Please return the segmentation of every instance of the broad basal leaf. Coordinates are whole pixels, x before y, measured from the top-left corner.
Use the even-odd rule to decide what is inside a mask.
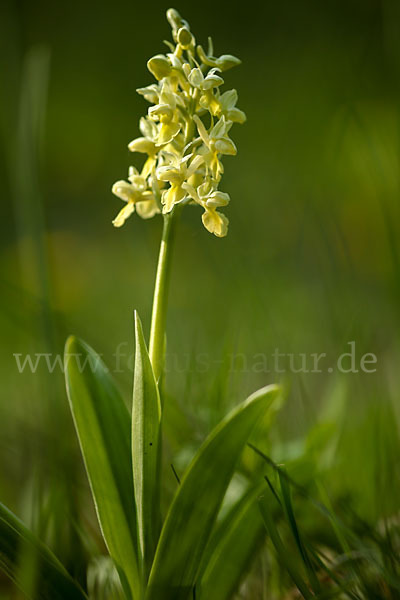
[[[67,341],[65,358],[67,390],[72,413],[88,475],[104,540],[120,574],[122,583],[126,591],[130,590],[134,600],[140,599],[141,579],[137,548],[137,533],[132,471],[131,448],[131,421],[129,412],[115,386],[110,374],[98,355],[85,343],[71,336]]]
[[[184,476],[167,515],[162,531],[150,577],[146,599],[151,600],[186,600],[192,596],[197,579],[203,554],[211,534],[227,488],[240,455],[256,423],[278,395],[279,387],[270,386],[255,393],[217,426],[197,453]]]

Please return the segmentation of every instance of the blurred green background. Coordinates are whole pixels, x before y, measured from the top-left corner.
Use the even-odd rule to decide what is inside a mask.
[[[327,416],[340,430],[330,487],[352,495],[354,509],[368,520],[399,509],[399,439],[400,195],[400,3],[396,0],[287,0],[278,2],[204,2],[174,5],[189,22],[199,44],[213,36],[216,54],[233,53],[244,63],[226,74],[226,84],[239,90],[239,107],[247,113],[248,122],[231,130],[239,150],[237,158],[227,158],[222,188],[231,195],[229,237],[218,240],[205,231],[197,208],[185,209],[176,243],[169,311],[167,386],[172,400],[166,429],[171,455],[178,461],[185,448],[195,447],[230,405],[261,385],[283,379],[288,385],[288,399],[274,427],[272,452],[277,460],[298,456],[307,432]],[[62,353],[66,335],[76,333],[95,347],[113,369],[118,344],[125,354],[115,376],[129,402],[133,345],[132,309],[138,309],[147,331],[162,219],[144,222],[134,215],[120,231],[110,225],[122,203],[110,193],[112,182],[125,177],[130,163],[140,167],[140,156],[130,155],[126,144],[138,135],[138,122],[148,105],[134,90],[153,82],[145,63],[150,56],[166,50],[161,41],[171,37],[163,3],[111,2],[4,1],[1,7],[1,281],[0,499],[49,537],[60,553],[68,556],[79,527],[54,540],[50,532],[62,529],[67,511],[76,511],[76,522],[92,522],[85,481],[65,397],[63,377],[59,366],[50,375],[43,362],[35,373],[19,373],[14,353]],[[283,353],[327,353],[323,373],[265,373],[253,368],[255,354],[271,355],[276,348]],[[366,351],[377,355],[376,373],[329,373],[325,367],[349,349],[348,342],[355,341],[357,361]],[[59,528],[33,506],[60,508]],[[63,501],[70,495],[79,498],[70,505]]]

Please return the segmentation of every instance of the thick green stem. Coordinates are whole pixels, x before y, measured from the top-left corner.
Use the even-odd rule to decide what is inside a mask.
[[[171,261],[174,232],[174,225],[177,217],[176,212],[176,208],[174,211],[163,216],[164,222],[157,269],[153,301],[149,349],[149,353],[151,362],[156,380],[158,381],[162,374],[164,366],[164,352],[166,320]]]

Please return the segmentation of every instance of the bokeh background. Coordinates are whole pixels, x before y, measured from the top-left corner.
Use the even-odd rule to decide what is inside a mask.
[[[261,385],[284,379],[288,397],[267,443],[277,461],[301,455],[309,432],[322,423],[336,426],[337,442],[331,463],[330,490],[351,499],[353,509],[366,520],[399,510],[399,452],[400,182],[400,3],[396,0],[287,0],[276,2],[203,2],[174,5],[191,25],[198,42],[205,44],[211,34],[217,54],[231,53],[241,57],[243,65],[226,73],[226,84],[239,90],[239,107],[247,113],[248,122],[231,130],[239,150],[237,158],[227,158],[222,188],[231,195],[229,236],[221,241],[206,232],[196,207],[184,211],[176,242],[169,312],[167,386],[171,399],[166,431],[171,456],[179,466],[230,405]],[[129,154],[126,144],[138,134],[138,122],[148,105],[134,90],[153,82],[145,61],[165,49],[161,40],[171,38],[163,2],[69,0],[65,2],[4,0],[1,6],[1,222],[0,498],[49,540],[58,553],[71,561],[76,548],[86,552],[93,541],[75,545],[86,526],[98,537],[68,409],[60,366],[50,374],[42,362],[36,372],[19,373],[14,354],[41,353],[62,354],[66,335],[76,333],[93,346],[113,369],[118,345],[123,356],[115,376],[129,403],[133,346],[132,309],[138,309],[147,331],[162,219],[143,221],[134,215],[120,231],[110,225],[121,204],[111,193],[111,183],[126,176],[129,164],[140,166],[140,157]],[[271,355],[276,348],[283,353],[327,353],[323,373],[260,372],[254,365],[255,354]],[[355,341],[357,362],[366,351],[377,355],[377,370],[374,374],[326,372],[340,354],[349,350],[349,341]],[[320,430],[318,444],[333,434],[329,428]]]

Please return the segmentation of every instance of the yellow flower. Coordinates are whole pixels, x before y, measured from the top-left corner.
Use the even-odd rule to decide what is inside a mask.
[[[121,210],[113,221],[114,227],[121,227],[129,216],[135,211],[135,205],[139,215],[143,218],[149,218],[157,212],[160,212],[153,194],[148,188],[146,178],[133,167],[130,167],[128,178],[130,182],[123,180],[117,181],[112,188],[112,193],[128,204]]]
[[[183,68],[189,82],[196,89],[200,90],[201,94],[199,101],[200,106],[205,109],[210,111],[210,112],[214,117],[216,115],[219,109],[219,103],[213,92],[213,90],[223,84],[224,80],[220,76],[216,74],[219,69],[215,68],[210,70],[205,78],[202,72],[198,67],[191,69],[189,65],[185,64]]]
[[[199,134],[206,148],[206,152],[204,155],[204,159],[211,171],[212,175],[215,180],[219,181],[224,171],[222,163],[219,159],[219,154],[226,155],[235,155],[237,151],[235,144],[229,137],[228,133],[232,125],[232,121],[226,121],[224,115],[208,133],[203,123],[196,114],[193,118],[196,124]]]
[[[229,195],[216,189],[211,181],[208,180],[196,188],[185,182],[182,186],[191,198],[198,204],[204,208],[204,212],[202,216],[202,221],[206,229],[218,237],[223,237],[227,235],[229,220],[224,214],[220,213],[217,209],[227,205],[230,200]]]
[[[238,98],[237,90],[233,89],[223,93],[218,99],[218,108],[215,114],[219,117],[224,116],[228,120],[237,123],[242,124],[246,121],[246,117],[245,113],[236,107],[236,105]]]
[[[178,95],[172,91],[167,81],[163,83],[159,98],[159,103],[154,106],[149,108],[148,113],[150,118],[156,121],[159,121],[160,125],[156,141],[156,146],[161,146],[169,143],[177,136],[180,131],[182,126],[179,120],[179,113],[176,105],[182,105],[182,101]]]
[[[203,162],[203,156],[195,156],[188,167],[188,161],[192,158],[192,154],[185,156],[181,159],[172,154],[168,154],[167,158],[170,164],[157,167],[156,174],[158,180],[170,182],[170,187],[162,192],[163,213],[169,213],[175,205],[183,201],[187,194],[182,184],[193,175]]]
[[[190,70],[190,66],[186,63],[184,66],[184,70],[191,85],[201,90],[207,90],[222,85],[225,81],[215,73],[219,70],[217,69],[211,69],[205,78],[200,68],[197,67]]]

